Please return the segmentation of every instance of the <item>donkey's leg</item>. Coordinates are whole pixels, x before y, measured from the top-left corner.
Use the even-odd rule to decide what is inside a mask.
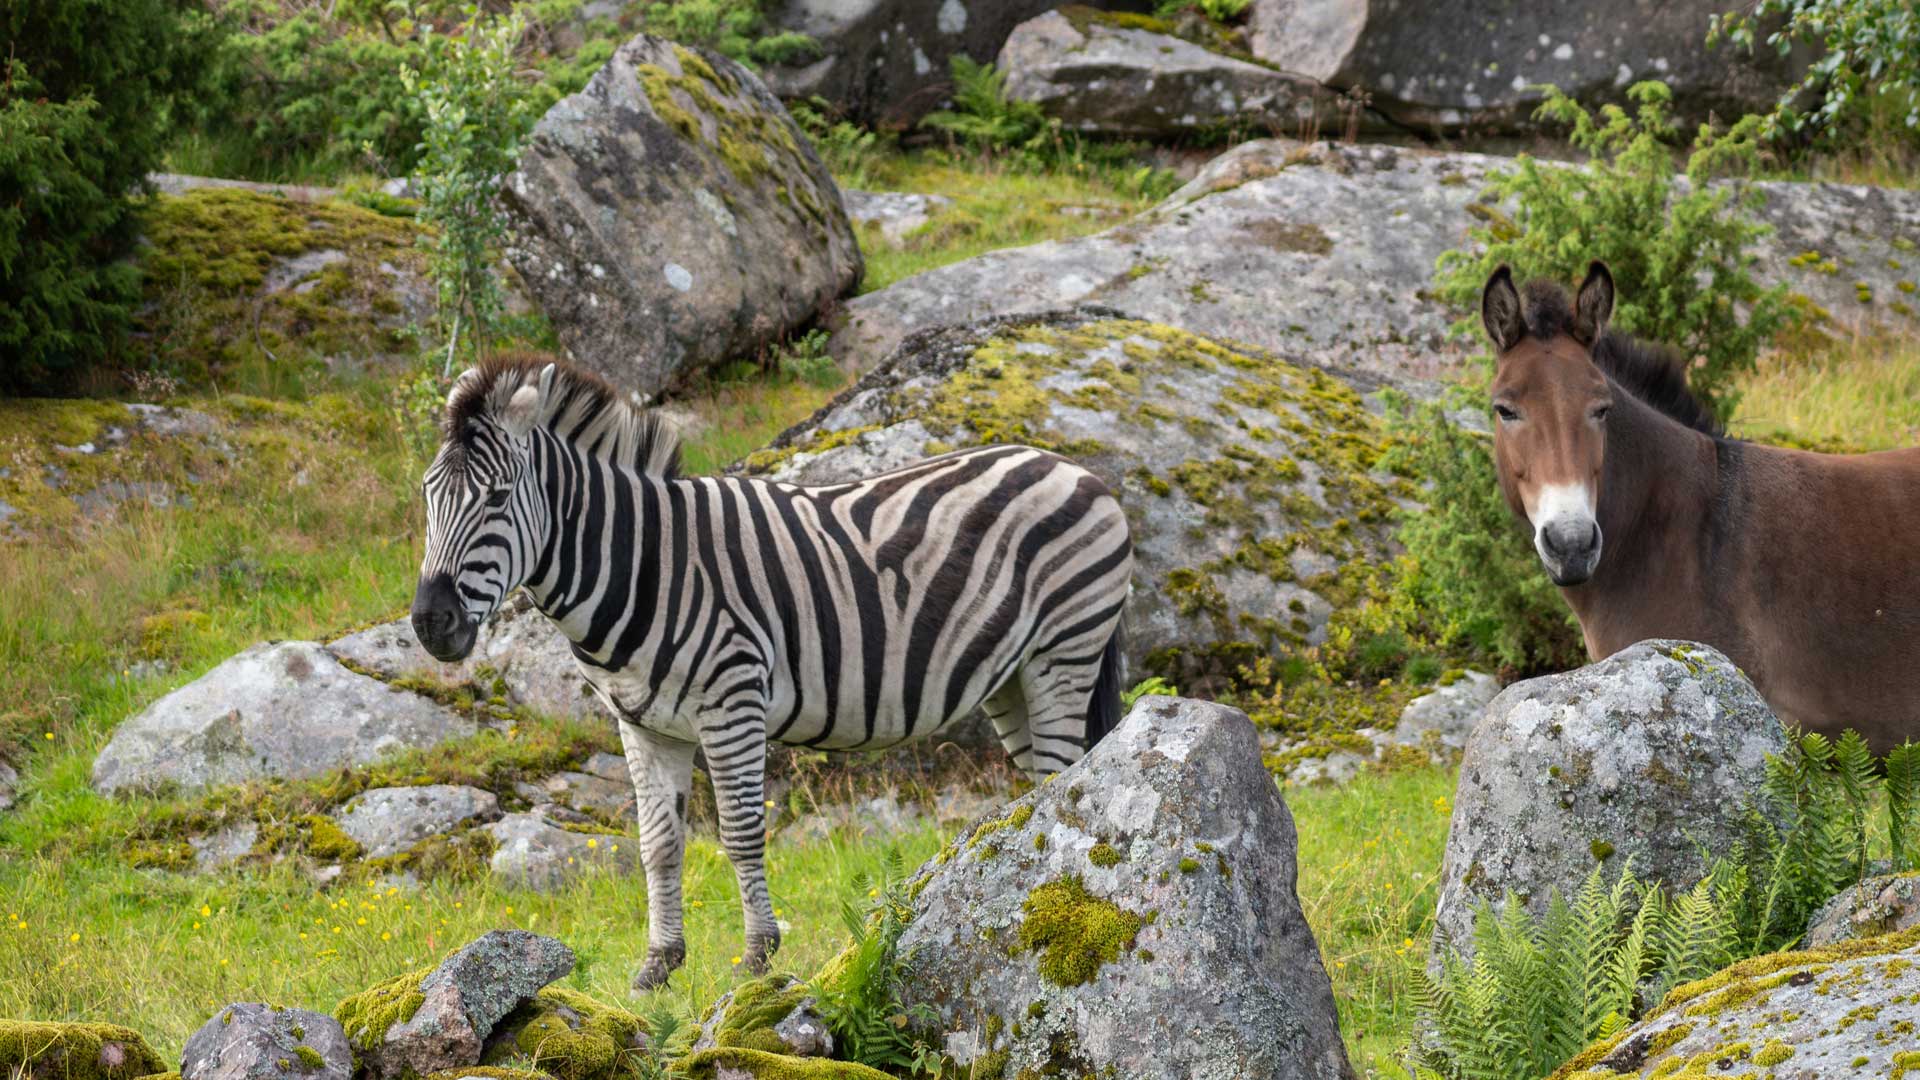
[[[1078,760],[1086,751],[1086,728],[1093,690],[1098,677],[1104,642],[1083,655],[1070,655],[1058,650],[1031,657],[1017,675],[1026,704],[1032,752],[1030,769],[1036,781],[1060,772]]]
[[[638,725],[622,721],[620,730],[629,771],[635,790],[640,846],[646,876],[648,900],[648,949],[645,962],[633,981],[635,991],[650,990],[665,984],[670,974],[685,961],[682,903],[682,871],[686,830],[686,817],[695,745],[661,736]]]
[[[1031,735],[1028,729],[1028,712],[1017,674],[1009,679],[983,702],[981,707],[991,723],[998,738],[1018,769],[1024,772],[1031,772]]]
[[[780,933],[773,913],[765,869],[766,817],[764,786],[766,759],[766,717],[764,699],[757,687],[737,689],[702,727],[703,746],[716,797],[721,842],[735,870],[744,916],[744,943],[740,964],[753,974],[764,974],[769,959],[780,947]]]

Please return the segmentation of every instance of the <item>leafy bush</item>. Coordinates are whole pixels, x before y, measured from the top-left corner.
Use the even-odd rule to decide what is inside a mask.
[[[773,359],[779,371],[787,377],[825,389],[836,388],[846,381],[846,376],[827,349],[830,336],[825,330],[816,328],[774,348]]]
[[[51,388],[57,380],[108,355],[126,325],[137,290],[137,274],[120,259],[130,250],[136,231],[132,195],[158,161],[175,100],[200,79],[207,44],[186,0],[123,0],[109,5],[83,0],[17,0],[0,9],[0,34],[9,44],[0,68],[0,391]]]
[[[1472,386],[1454,388],[1442,402],[1415,404],[1402,396],[1390,399],[1388,425],[1392,440],[1386,464],[1395,471],[1426,480],[1425,509],[1407,514],[1399,535],[1414,564],[1404,583],[1422,608],[1435,614],[1442,643],[1461,644],[1523,675],[1576,667],[1587,660],[1577,621],[1540,566],[1525,524],[1514,517],[1501,495],[1493,462],[1490,436],[1455,424],[1446,411],[1478,411],[1484,408],[1483,395]]]
[[[759,0],[673,0],[649,3],[645,10],[645,28],[651,33],[686,44],[708,47],[749,66],[806,63],[820,56],[819,44],[806,35],[790,31],[770,33]]]
[[[1763,42],[1785,57],[1797,44],[1811,46],[1818,55],[1801,78],[1785,90],[1765,119],[1768,132],[1815,130],[1832,135],[1863,98],[1877,97],[1898,109],[1908,130],[1920,130],[1920,13],[1910,0],[1759,0],[1742,9],[1714,18],[1708,37],[1709,44],[1724,39],[1753,50],[1764,22],[1779,20]],[[1808,99],[1816,103],[1811,112],[1803,112],[1799,105]]]
[[[526,27],[517,13],[501,20],[474,19],[462,38],[427,37],[425,71],[403,66],[400,82],[415,99],[425,122],[413,179],[422,196],[421,216],[438,228],[431,242],[430,271],[436,283],[439,315],[447,341],[446,368],[450,371],[464,323],[470,353],[492,343],[503,304],[493,264],[505,231],[494,201],[499,178],[513,170],[523,138],[534,120],[530,97],[516,74],[515,49]]]
[[[1474,957],[1442,956],[1440,978],[1421,980],[1417,994],[1429,1034],[1414,1050],[1423,1068],[1448,1080],[1527,1080],[1546,1075],[1593,1040],[1611,1036],[1659,1002],[1669,989],[1739,960],[1795,945],[1818,907],[1866,874],[1876,806],[1886,806],[1885,836],[1894,871],[1920,869],[1920,744],[1910,743],[1887,755],[1882,776],[1864,740],[1850,730],[1834,741],[1813,733],[1792,735],[1784,754],[1768,758],[1767,778],[1748,809],[1752,837],[1687,892],[1670,899],[1658,886],[1639,882],[1627,865],[1609,889],[1597,867],[1570,904],[1554,894],[1543,917],[1534,918],[1509,894],[1499,915],[1483,903],[1476,912]]]
[[[1156,7],[1156,16],[1164,19],[1173,17],[1188,9],[1196,10],[1204,17],[1212,22],[1225,24],[1239,20],[1251,5],[1252,0],[1160,0]]]
[[[1498,264],[1511,264],[1517,279],[1574,280],[1593,258],[1607,261],[1617,285],[1614,327],[1677,348],[1690,362],[1690,384],[1724,419],[1732,414],[1735,378],[1753,368],[1760,349],[1794,318],[1785,284],[1762,290],[1749,271],[1755,259],[1745,249],[1768,230],[1750,216],[1762,195],[1744,184],[1708,184],[1716,176],[1744,177],[1757,167],[1758,117],[1747,117],[1722,134],[1702,125],[1691,147],[1684,184],[1678,183],[1669,142],[1676,134],[1667,109],[1672,95],[1662,82],[1641,82],[1627,90],[1637,114],[1609,104],[1595,116],[1561,91],[1550,89],[1535,118],[1567,125],[1572,144],[1592,156],[1584,167],[1570,168],[1520,155],[1513,170],[1494,173],[1489,184],[1498,199],[1517,206],[1512,219],[1491,206],[1477,209],[1487,224],[1473,231],[1470,247],[1441,255],[1436,284],[1440,297],[1461,309],[1477,312],[1482,286]],[[1475,316],[1456,324],[1457,331],[1478,333]]]
[[[891,852],[885,879],[878,881],[862,880],[858,883],[870,902],[865,908],[851,899],[843,903],[842,917],[853,939],[849,948],[816,979],[815,991],[821,1015],[833,1033],[840,1058],[880,1069],[914,1074],[939,1055],[913,1034],[914,1028],[931,1024],[931,1011],[924,1006],[914,1014],[900,1002],[898,990],[909,960],[899,952],[898,941],[912,917],[911,899],[897,852]]]

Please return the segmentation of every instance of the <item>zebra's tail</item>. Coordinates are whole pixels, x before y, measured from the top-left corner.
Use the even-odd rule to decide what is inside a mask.
[[[1089,750],[1122,721],[1122,629],[1117,625],[1102,654],[1100,665],[1090,700],[1086,732],[1086,746]]]

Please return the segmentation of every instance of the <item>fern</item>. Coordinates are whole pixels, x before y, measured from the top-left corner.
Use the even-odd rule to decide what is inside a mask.
[[[1920,744],[1909,742],[1889,753],[1884,761],[1888,816],[1887,830],[1890,855],[1896,871],[1920,870]]]
[[[842,916],[853,942],[841,960],[823,974],[815,990],[822,1017],[832,1031],[845,1059],[883,1070],[909,1072],[924,1059],[925,1045],[912,1034],[915,1020],[922,1029],[932,1022],[931,1011],[924,1006],[910,1010],[901,1002],[898,989],[908,970],[909,958],[899,952],[898,942],[913,914],[900,856],[897,850],[888,852],[882,880],[858,879],[856,885],[872,902],[864,907],[851,899],[842,903]]]
[[[988,149],[1028,149],[1050,129],[1047,119],[1037,104],[1009,99],[1005,91],[1005,74],[990,64],[981,64],[962,54],[955,54],[949,63],[954,85],[953,96],[954,110],[934,112],[923,119],[923,125],[947,132],[967,144]]]

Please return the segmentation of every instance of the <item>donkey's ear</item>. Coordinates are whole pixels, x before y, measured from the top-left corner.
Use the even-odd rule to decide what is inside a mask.
[[[1502,264],[1490,276],[1483,290],[1482,305],[1483,326],[1499,353],[1503,354],[1519,343],[1525,335],[1526,331],[1520,295],[1513,282],[1510,266]]]
[[[1601,260],[1592,260],[1587,276],[1578,290],[1572,334],[1584,347],[1591,348],[1605,331],[1613,309],[1615,296],[1614,282],[1607,266]]]

